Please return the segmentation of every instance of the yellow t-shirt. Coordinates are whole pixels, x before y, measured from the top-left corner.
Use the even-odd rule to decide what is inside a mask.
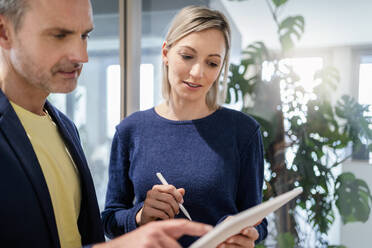
[[[55,215],[59,238],[61,244],[61,248],[68,248],[81,247],[81,237],[78,228],[77,222],[80,211],[81,197],[81,191],[78,171],[59,133],[56,125],[48,114],[44,116],[37,115],[11,102],[11,103],[21,122],[30,140],[37,157],[46,181],[50,195]]]

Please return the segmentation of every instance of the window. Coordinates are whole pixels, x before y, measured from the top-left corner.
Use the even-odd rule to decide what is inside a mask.
[[[153,64],[141,64],[140,69],[140,110],[144,110],[153,107],[154,103],[154,68]]]
[[[370,95],[372,91],[372,55],[363,55],[365,56],[361,56],[361,58],[359,68],[359,81],[358,102],[361,104],[365,105],[369,105],[369,111],[365,114],[368,116],[372,118],[372,99]],[[372,159],[372,153],[369,153],[369,163],[371,163]],[[370,125],[371,130],[372,129],[372,125]],[[367,160],[368,158],[368,153],[367,155]]]
[[[83,147],[94,182],[98,201],[100,209],[103,210],[106,192],[108,177],[108,169],[110,150],[112,139],[116,126],[120,120],[120,76],[119,57],[119,27],[118,2],[115,0],[102,1],[98,0],[93,0],[92,3],[94,13],[94,20],[95,28],[88,42],[88,48],[89,62],[84,65],[82,72],[78,81],[78,86],[75,91],[67,95],[63,94],[55,94],[50,96],[49,99],[54,105],[68,116],[76,125],[78,129]]]
[[[361,61],[359,69],[359,98],[358,96],[359,103],[364,104],[372,105],[372,98],[370,94],[371,94],[372,90],[372,56],[364,56]],[[372,106],[370,106],[368,115],[372,117]]]

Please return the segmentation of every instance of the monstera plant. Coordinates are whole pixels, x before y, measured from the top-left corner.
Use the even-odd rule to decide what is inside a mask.
[[[351,96],[344,95],[339,99],[332,99],[340,78],[336,68],[326,67],[314,74],[315,87],[310,92],[301,85],[300,78],[286,59],[305,31],[305,20],[301,15],[282,18],[277,14],[289,0],[266,0],[277,28],[278,39],[281,46],[280,50],[269,50],[263,42],[255,42],[244,49],[241,64],[232,64],[230,70],[226,103],[233,103],[241,99],[243,103],[242,111],[252,115],[261,125],[264,142],[266,169],[264,201],[298,186],[303,187],[303,194],[296,200],[281,208],[275,215],[277,247],[305,247],[306,234],[301,232],[300,219],[296,213],[301,212],[306,214],[306,222],[310,224],[316,235],[315,247],[328,247],[326,234],[335,219],[334,206],[338,208],[344,224],[357,221],[365,222],[369,218],[372,201],[371,191],[364,181],[355,177],[352,173],[334,173],[338,167],[352,155],[348,148],[354,143],[355,151],[360,147],[367,148],[368,152],[372,151],[371,143],[372,139],[372,119],[365,114],[369,107],[358,104]],[[264,66],[272,68],[269,78],[263,76]]]

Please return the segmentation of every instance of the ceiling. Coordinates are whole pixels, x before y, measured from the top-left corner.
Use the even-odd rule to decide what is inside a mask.
[[[297,46],[303,48],[311,48],[341,46],[359,46],[372,45],[372,0],[289,0],[280,13],[280,18],[283,19],[289,15],[303,15],[305,19],[305,33]],[[242,43],[243,47],[254,41],[260,40],[265,42],[268,47],[275,48],[280,47],[277,39],[275,22],[272,19],[266,0],[253,0],[239,1],[221,0],[227,10],[240,31],[242,36]]]
[[[372,47],[372,0],[289,0],[280,13],[279,19],[283,19],[290,15],[303,15],[305,19],[305,32],[297,47],[302,48],[315,48],[349,46],[367,46]],[[168,12],[172,13],[176,11],[187,4],[207,5],[216,2],[222,2],[224,9],[228,14],[241,34],[242,46],[245,47],[253,41],[264,41],[267,46],[271,48],[279,48],[276,32],[276,27],[267,4],[270,0],[200,0],[142,0],[142,8],[145,14],[151,10],[161,16]],[[95,15],[117,14],[118,8],[118,0],[92,0],[92,4]],[[157,30],[157,34],[162,33],[154,27],[156,23],[150,22],[153,30]],[[145,30],[151,27],[146,25],[142,27]],[[116,30],[115,24],[111,27]],[[161,25],[162,28],[167,25]]]

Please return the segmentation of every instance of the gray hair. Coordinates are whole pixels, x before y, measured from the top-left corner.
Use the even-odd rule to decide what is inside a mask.
[[[211,109],[216,109],[219,105],[218,103],[223,101],[226,93],[226,83],[228,74],[231,33],[229,24],[226,17],[220,12],[216,10],[212,10],[206,7],[200,6],[189,6],[180,10],[180,11],[174,18],[166,36],[166,48],[170,49],[174,43],[193,32],[198,32],[209,29],[216,29],[221,31],[225,39],[226,53],[221,70],[216,80],[207,94],[206,101],[207,106]],[[163,61],[162,70],[162,93],[165,100],[169,102],[171,88],[168,77],[168,68]],[[224,70],[223,75],[223,92],[219,93],[219,80],[222,70]]]
[[[14,26],[14,29],[17,30],[21,27],[22,19],[25,12],[28,6],[26,2],[26,0],[0,0],[0,15],[2,15],[6,17],[11,21]]]

